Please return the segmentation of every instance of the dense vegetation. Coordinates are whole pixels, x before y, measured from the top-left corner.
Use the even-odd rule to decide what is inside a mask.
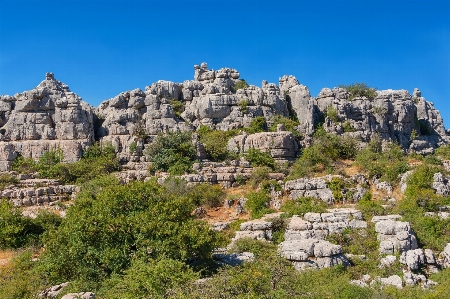
[[[246,159],[255,168],[249,178],[235,177],[240,186],[231,191],[223,190],[219,185],[201,184],[190,186],[178,177],[169,177],[159,184],[155,179],[121,185],[116,177],[108,174],[120,169],[113,147],[96,145],[85,151],[79,162],[65,163],[60,150],[50,151],[37,161],[20,157],[13,163],[13,170],[22,173],[37,173],[39,177],[57,179],[64,183],[77,184],[82,188],[73,204],[67,208],[65,218],[46,212],[40,212],[35,219],[23,216],[21,210],[5,200],[0,200],[0,249],[15,251],[14,259],[5,266],[0,266],[0,298],[32,298],[46,287],[67,281],[72,282],[63,292],[95,291],[98,298],[411,298],[450,298],[450,268],[429,276],[440,284],[431,290],[423,290],[419,287],[407,287],[401,290],[391,287],[362,288],[348,283],[366,274],[384,277],[396,274],[403,276],[399,261],[389,268],[379,268],[378,241],[372,223],[364,230],[344,230],[342,234],[333,234],[328,237],[329,242],[341,245],[347,254],[366,255],[366,259],[351,258],[352,267],[341,267],[312,271],[296,272],[291,263],[277,254],[277,244],[283,241],[288,217],[313,212],[325,212],[328,207],[324,202],[310,197],[302,197],[292,200],[282,197],[281,211],[286,214],[273,220],[273,243],[244,239],[235,243],[230,252],[250,251],[255,254],[255,261],[234,267],[219,267],[212,259],[213,249],[228,245],[233,234],[243,220],[237,220],[230,224],[230,228],[220,233],[211,230],[205,221],[196,219],[192,212],[199,207],[214,211],[223,205],[225,199],[236,199],[238,195],[247,198],[245,208],[253,220],[275,211],[271,204],[273,192],[282,193],[282,183],[270,177],[271,172],[283,172],[291,178],[337,174],[349,177],[341,167],[343,162],[355,168],[369,178],[389,182],[398,190],[401,175],[411,169],[404,195],[396,204],[376,199],[376,193],[370,191],[355,205],[368,221],[375,215],[398,213],[411,223],[421,248],[430,248],[439,253],[450,240],[450,219],[426,216],[425,212],[438,212],[441,206],[450,205],[449,197],[437,195],[432,187],[433,175],[438,172],[448,175],[441,160],[450,159],[450,146],[444,146],[426,157],[414,154],[408,155],[396,144],[384,144],[376,137],[364,149],[358,149],[356,139],[328,134],[320,125],[314,134],[311,146],[304,149],[293,165],[280,165],[268,153],[253,149],[240,156],[226,150],[227,141],[238,133],[238,129],[224,132],[201,126],[197,133],[210,159],[214,161],[225,161],[238,158]],[[152,163],[151,172],[166,171],[174,175],[192,171],[196,156],[191,133],[173,132],[157,136],[146,153]],[[277,124],[283,124],[286,129],[295,131],[296,121],[278,116],[268,122],[263,118],[255,118],[248,128],[242,129],[250,133],[276,130]],[[355,187],[339,176],[327,182],[337,201],[345,202],[341,190]],[[19,184],[19,180],[11,174],[1,174],[0,189]],[[331,108],[328,117],[335,117]],[[198,278],[209,278],[198,283]]]

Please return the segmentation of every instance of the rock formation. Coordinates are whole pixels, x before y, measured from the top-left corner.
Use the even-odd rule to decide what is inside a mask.
[[[71,91],[67,85],[55,79],[53,73],[47,73],[46,78],[34,89],[11,96],[0,96],[0,171],[8,170],[11,162],[15,159],[18,153],[25,157],[38,158],[45,152],[59,148],[64,152],[64,161],[73,162],[80,158],[85,147],[91,145],[94,139],[93,109],[77,95]]]
[[[94,110],[63,83],[55,79],[52,73],[47,73],[46,78],[34,89],[11,96],[0,96],[0,170],[7,170],[18,154],[36,159],[46,151],[61,148],[66,161],[74,161],[80,158],[84,148],[93,143],[94,137],[101,142],[112,142],[122,163],[133,162],[145,162],[144,149],[158,133],[170,131],[194,131],[203,125],[220,130],[238,129],[249,125],[255,117],[264,117],[269,125],[273,123],[273,116],[289,117],[298,120],[299,125],[295,128],[298,138],[280,128],[277,132],[272,132],[237,136],[228,146],[237,152],[244,152],[250,148],[258,148],[269,153],[278,160],[291,160],[295,158],[300,146],[308,146],[317,125],[322,121],[327,132],[355,137],[363,144],[378,136],[385,142],[397,142],[406,150],[424,154],[433,152],[435,148],[448,142],[450,138],[443,125],[442,118],[431,102],[426,101],[419,90],[415,89],[412,96],[405,90],[380,90],[374,99],[359,97],[349,100],[350,94],[343,88],[323,88],[317,98],[311,97],[309,90],[293,76],[284,76],[279,79],[278,85],[264,80],[261,87],[253,86],[244,87],[237,69],[223,68],[216,71],[209,69],[206,63],[194,66],[194,79],[179,83],[161,80],[146,87],[144,91],[139,89],[123,92],[111,99],[104,101]],[[334,116],[328,115],[329,109],[334,109]]]

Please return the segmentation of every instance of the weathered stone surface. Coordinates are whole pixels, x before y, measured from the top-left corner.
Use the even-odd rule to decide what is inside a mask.
[[[65,282],[54,286],[52,286],[44,290],[38,294],[38,297],[45,298],[56,298],[62,290],[70,284],[69,282]]]
[[[34,89],[17,94],[13,97],[7,96],[0,96],[0,153],[0,171],[9,171],[10,163],[19,153],[23,156],[35,159],[41,157],[44,152],[60,148],[63,152],[65,161],[72,162],[80,158],[83,150],[93,142],[94,138],[93,109],[77,95],[69,90],[68,86],[54,78],[53,74],[47,73],[46,78]]]
[[[386,278],[376,277],[374,279],[371,283],[371,285],[377,284],[377,283],[382,285],[389,286],[394,286],[398,288],[398,289],[402,289],[403,287],[402,279],[397,275],[393,275],[391,276]]]
[[[351,265],[346,257],[342,254],[342,248],[340,245],[336,245],[324,240],[312,239],[303,239],[301,240],[297,240],[285,241],[279,244],[278,251],[280,255],[293,262],[295,268],[298,270],[309,268],[326,268],[341,264],[347,266]]]
[[[79,293],[69,293],[60,298],[62,299],[95,299],[95,293],[89,292],[81,292]]]
[[[450,243],[447,243],[447,244],[444,249],[443,252],[440,253],[438,263],[444,268],[450,268]]]
[[[397,252],[401,253],[410,250],[418,249],[417,240],[410,226],[409,222],[405,222],[390,220],[382,220],[380,221],[376,221],[375,228],[376,233],[377,231],[377,238],[380,242],[379,250],[381,254],[392,254]],[[374,219],[371,220],[374,222]]]
[[[297,155],[299,147],[292,133],[288,131],[279,131],[277,132],[263,132],[249,135],[245,134],[234,137],[230,139],[227,146],[228,150],[238,153],[244,153],[251,149],[259,149],[260,151],[269,153],[274,158],[280,160],[293,160]]]
[[[448,196],[449,194],[449,180],[441,173],[439,172],[434,174],[433,179],[432,187],[436,192],[436,194],[444,196]]]
[[[213,258],[218,261],[219,264],[223,265],[236,266],[241,265],[246,262],[253,262],[255,257],[253,253],[249,252],[241,252],[243,253],[223,254],[213,254]]]

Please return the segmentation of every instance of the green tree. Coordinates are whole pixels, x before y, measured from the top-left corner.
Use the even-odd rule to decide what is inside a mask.
[[[365,97],[369,99],[369,100],[373,100],[377,95],[377,91],[376,93],[377,88],[373,88],[368,85],[365,83],[352,83],[354,84],[346,85],[342,85],[342,83],[339,87],[346,89],[350,94],[350,96],[347,100],[351,100],[357,97]]]
[[[208,259],[217,241],[216,235],[205,222],[196,220],[190,215],[195,206],[189,196],[175,196],[154,181],[131,183],[125,186],[105,184],[104,180],[99,180],[98,185],[103,187],[94,188],[95,182],[91,183],[92,187],[84,189],[78,196],[75,204],[68,209],[66,217],[60,227],[48,235],[45,244],[46,250],[41,258],[51,281],[55,281],[80,279],[84,281],[100,282],[114,273],[118,274],[130,267],[132,257],[145,260],[167,258],[185,262],[195,259],[201,262]]]

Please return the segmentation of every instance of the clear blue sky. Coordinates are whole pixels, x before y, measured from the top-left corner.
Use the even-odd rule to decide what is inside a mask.
[[[321,88],[357,82],[364,82],[379,89],[406,89],[411,92],[417,86],[425,97],[434,103],[450,126],[450,1],[412,0],[371,1],[367,0],[349,1],[344,0],[322,1],[233,1],[131,1],[91,1],[0,0],[0,94],[12,94],[33,88],[44,78],[45,72],[52,72],[93,107],[123,91],[147,86],[160,79],[182,82],[193,77],[193,65],[206,61],[210,68],[233,67],[251,84],[260,86],[263,79],[276,83],[283,74],[295,75],[302,84],[308,86],[313,96],[317,96]]]

